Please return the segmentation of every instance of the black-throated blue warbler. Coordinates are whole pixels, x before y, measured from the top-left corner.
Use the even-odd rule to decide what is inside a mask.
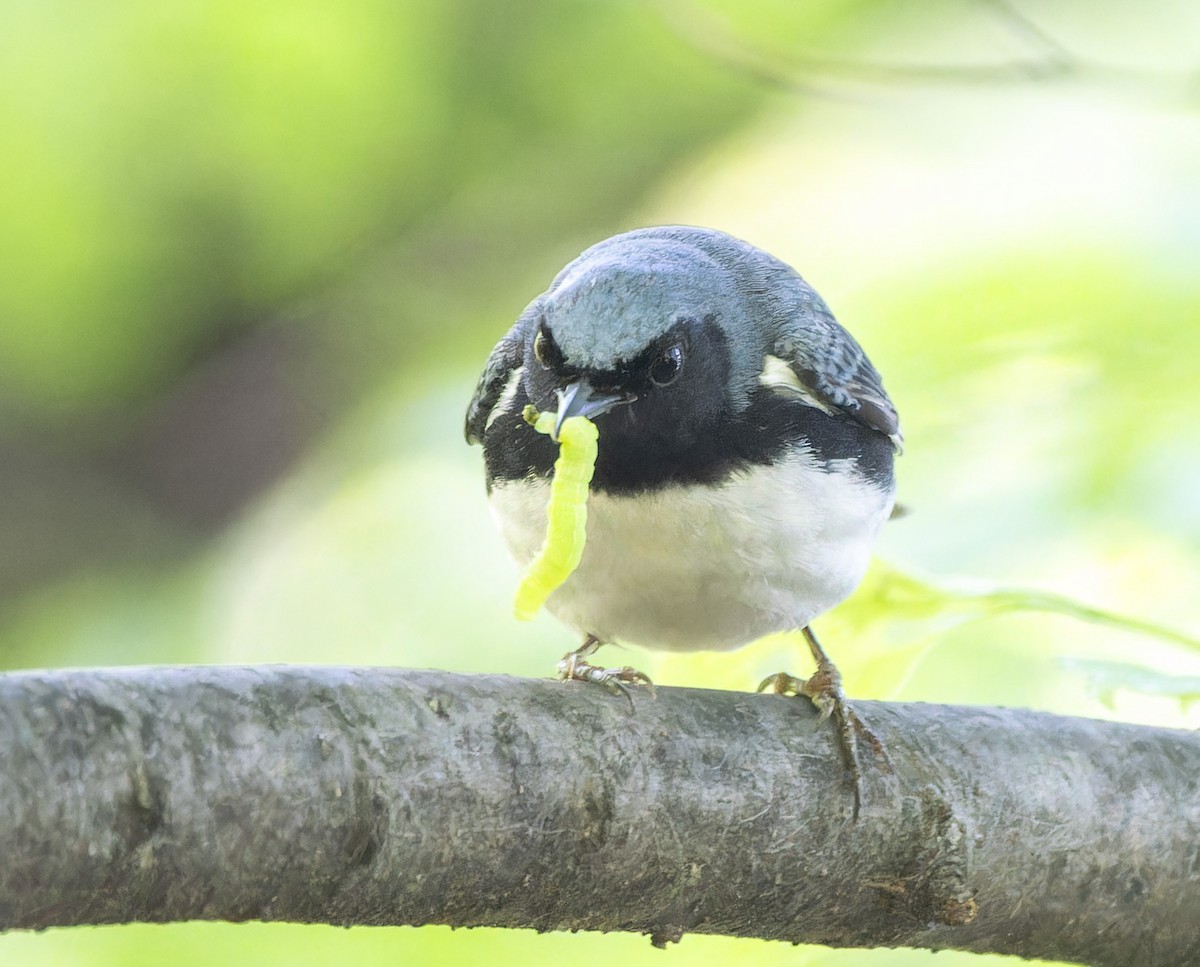
[[[559,667],[566,676],[621,685],[649,682],[633,668],[600,668],[585,660],[608,641],[669,650],[733,649],[772,632],[803,629],[818,668],[806,682],[781,672],[759,686],[810,697],[825,716],[834,715],[858,790],[855,731],[868,732],[846,706],[838,674],[808,626],[813,619],[849,596],[864,575],[876,537],[894,506],[893,458],[902,441],[897,413],[872,362],[812,288],[791,267],[752,245],[715,230],[669,225],[632,231],[597,243],[564,268],[493,349],[467,413],[466,439],[483,445],[491,509],[510,551],[525,566],[541,545],[556,444],[529,426],[522,414],[527,406],[591,418],[599,429],[599,452],[591,487],[587,540],[578,569],[550,596],[546,608],[585,640]]]

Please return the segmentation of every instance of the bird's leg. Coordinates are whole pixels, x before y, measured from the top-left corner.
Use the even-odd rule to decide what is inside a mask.
[[[854,800],[852,817],[858,818],[862,800],[862,772],[858,751],[858,736],[862,736],[877,755],[886,759],[886,752],[881,742],[847,703],[842,687],[840,673],[826,654],[810,628],[806,626],[802,631],[815,661],[816,671],[807,679],[800,679],[782,671],[766,678],[757,688],[760,692],[769,688],[777,694],[807,697],[817,709],[821,721],[832,718],[838,731],[840,748],[852,780]]]
[[[593,664],[586,660],[595,653],[603,642],[594,635],[588,634],[580,647],[564,656],[558,664],[557,675],[560,680],[589,682],[602,685],[616,694],[623,694],[633,707],[628,685],[647,686],[653,696],[654,686],[650,678],[640,671],[628,666],[606,668]]]

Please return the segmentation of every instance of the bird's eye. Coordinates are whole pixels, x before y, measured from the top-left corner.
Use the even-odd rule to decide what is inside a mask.
[[[652,363],[649,370],[649,376],[654,383],[660,386],[668,385],[676,380],[681,370],[683,361],[683,354],[682,347],[677,343],[664,350]]]
[[[562,355],[543,321],[536,334],[533,345],[533,352],[536,359],[544,368],[549,369],[562,363]]]

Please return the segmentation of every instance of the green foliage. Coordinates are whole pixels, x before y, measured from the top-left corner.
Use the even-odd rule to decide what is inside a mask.
[[[293,3],[169,5],[131,2],[92,8],[71,3],[9,6],[0,47],[0,83],[6,93],[0,118],[7,148],[0,160],[0,204],[8,214],[0,228],[6,279],[0,294],[0,365],[32,405],[81,407],[159,387],[215,335],[330,273],[330,263],[420,203],[433,182],[429,145],[447,124],[436,72],[418,25],[433,14],[411,5],[349,4],[335,8]]]
[[[1090,692],[1111,709],[1115,709],[1117,692],[1130,690],[1149,695],[1165,696],[1177,699],[1185,712],[1200,699],[1200,676],[1168,674],[1137,665],[1112,661],[1077,659],[1064,659],[1063,663],[1068,674],[1082,675],[1087,681]]]
[[[0,260],[5,272],[0,292],[0,372],[28,406],[55,413],[135,399],[163,387],[209,346],[287,304],[338,283],[367,253],[467,196],[480,233],[517,230],[528,243],[641,192],[683,146],[708,139],[752,107],[753,93],[745,83],[725,77],[677,41],[661,22],[629,5],[538,2],[517,9],[486,3],[258,3],[160,4],[131,0],[95,8],[68,3],[7,6],[0,41],[0,127],[6,148],[0,158]]]

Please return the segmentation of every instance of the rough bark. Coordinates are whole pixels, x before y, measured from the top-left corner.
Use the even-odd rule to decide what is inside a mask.
[[[845,946],[911,946],[1001,952],[1101,965],[1200,963],[1200,736],[1192,733],[1002,709],[863,703],[855,705],[886,746],[887,760],[868,754],[862,816],[851,823],[852,798],[830,726],[818,724],[807,701],[768,695],[666,688],[636,696],[636,709],[599,687],[395,669],[224,667],[13,673],[0,678],[0,928],[194,919],[279,920],[341,924],[445,924],[648,932],[660,943],[690,931]]]

